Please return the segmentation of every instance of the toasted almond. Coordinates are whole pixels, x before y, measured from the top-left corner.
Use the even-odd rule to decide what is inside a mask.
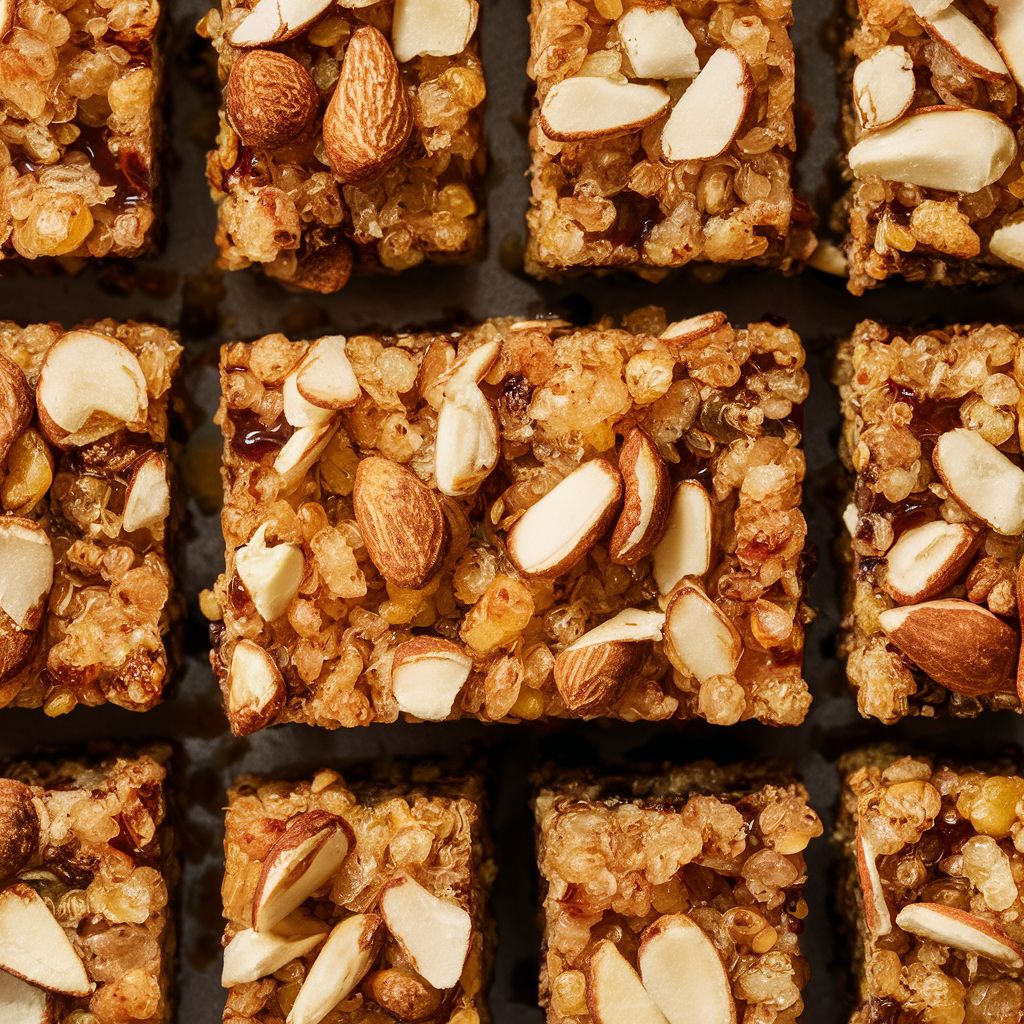
[[[34,629],[38,623],[43,601],[49,593],[53,581],[54,559],[51,543],[46,531],[37,523],[31,520],[13,516],[0,516],[0,563],[3,567],[0,577],[0,609],[10,617],[20,630]]]
[[[346,339],[342,336],[325,336],[318,339],[310,346],[295,372],[295,385],[298,392],[309,404],[326,410],[337,411],[356,405],[361,395],[361,389],[346,352]]]
[[[0,971],[0,1019],[11,1024],[58,1024],[54,999],[49,993],[10,974]]]
[[[591,1016],[597,1024],[667,1024],[666,1020],[646,990],[638,974],[609,939],[599,939],[584,966],[587,1005]]]
[[[237,736],[248,735],[272,723],[283,707],[287,694],[286,687],[280,670],[270,653],[253,641],[242,639],[237,642],[233,652],[227,678],[227,713],[232,733]]]
[[[898,120],[911,106],[916,90],[916,83],[912,60],[905,49],[898,45],[887,45],[874,52],[871,56],[859,62],[854,70],[853,83],[854,106],[861,126],[868,130],[884,127]]]
[[[652,85],[618,82],[607,78],[581,75],[564,79],[549,90],[540,109],[539,119],[542,130],[552,140],[567,142],[618,135],[639,130],[662,116],[668,107],[669,95],[663,88]]]
[[[884,179],[926,188],[967,193],[977,192],[998,180],[1017,154],[1016,138],[1010,128],[992,113],[969,109],[935,108],[911,114],[895,124],[868,135],[853,146],[848,155],[849,167],[860,178],[877,175]]]
[[[909,0],[909,5],[914,12],[921,18],[928,18],[933,17],[951,4],[953,0]]]
[[[1016,667],[1019,639],[1016,631],[986,609],[960,599],[943,599],[888,609],[878,616],[879,625],[888,638],[908,659],[932,678],[952,691],[970,696],[987,694],[1011,685]]]
[[[972,73],[991,80],[998,80],[1009,76],[1009,71],[999,52],[977,24],[951,4],[939,12],[924,19],[925,28],[931,36],[945,45],[959,61]]]
[[[858,824],[855,840],[858,876],[862,893],[865,922],[870,933],[876,937],[888,935],[892,930],[892,922],[877,866],[877,854],[864,837],[861,829]]]
[[[456,392],[472,385],[478,385],[490,371],[496,361],[501,349],[500,339],[493,339],[474,348],[454,362],[443,377],[446,394],[449,390]]]
[[[338,422],[333,418],[322,424],[299,427],[281,448],[275,460],[273,469],[281,476],[283,486],[289,490],[303,481],[312,467],[321,456],[337,430]]]
[[[453,56],[461,53],[469,43],[476,28],[479,10],[478,0],[395,0],[392,28],[392,43],[397,61],[404,63],[420,56]]]
[[[261,933],[248,928],[235,934],[224,949],[221,985],[225,988],[257,981],[274,973],[293,960],[305,956],[323,943],[328,933],[328,928],[322,921],[310,914],[298,910],[279,923],[275,930]]]
[[[301,547],[283,542],[268,547],[266,540],[268,523],[259,526],[247,544],[238,548],[235,554],[235,571],[244,585],[261,617],[268,622],[274,621],[284,614],[297,592],[305,571],[305,561]]]
[[[956,949],[976,954],[1001,963],[1013,969],[1019,969],[1024,963],[1024,950],[991,922],[955,907],[933,903],[915,903],[904,906],[896,916],[896,925],[907,932]]]
[[[418,718],[429,721],[442,721],[450,715],[456,698],[465,684],[472,669],[473,661],[458,644],[436,637],[424,636],[405,641],[396,648],[392,663],[392,689],[399,709]]]
[[[435,476],[439,491],[450,496],[461,496],[473,493],[490,474],[497,464],[500,448],[499,422],[495,412],[485,395],[475,383],[458,389],[447,388],[438,415],[435,454]]]
[[[1001,534],[1015,536],[1024,533],[1024,471],[977,432],[962,427],[948,431],[940,436],[934,447],[932,455],[933,466],[952,497],[969,512]]]
[[[335,875],[355,845],[355,837],[349,825],[339,816],[323,811],[311,811],[295,816],[289,823],[284,833],[266,855],[253,897],[252,916],[253,929],[259,933],[271,931]]]
[[[633,6],[619,18],[616,25],[621,42],[636,77],[663,80],[694,78],[699,72],[700,66],[696,53],[696,40],[686,27],[678,10],[670,4],[661,7]]]
[[[40,826],[39,815],[28,786],[14,779],[0,778],[0,881],[7,880],[21,871],[38,849],[40,838]]]
[[[60,337],[49,350],[43,362],[36,387],[36,400],[41,427],[48,440],[61,447],[81,446],[108,435],[126,425],[140,427],[144,425],[148,407],[148,392],[145,378],[136,355],[115,338],[87,331],[71,331]]]
[[[848,277],[848,260],[841,248],[826,240],[820,240],[807,262],[807,266],[829,275],[844,278]]]
[[[0,0],[0,43],[5,42],[13,27],[18,14],[18,0]]]
[[[703,577],[710,569],[713,529],[713,510],[711,500],[703,485],[697,480],[685,480],[677,485],[669,505],[666,527],[661,540],[654,550],[653,576],[661,594],[669,594],[679,582],[687,577]]]
[[[47,904],[31,887],[23,883],[17,883],[0,892],[0,969],[41,988],[68,996],[85,997],[94,989],[81,958]]]
[[[31,422],[34,409],[32,399],[32,392],[21,368],[0,353],[0,467],[4,463],[13,444]]]
[[[453,988],[459,981],[468,955],[472,933],[472,920],[468,912],[457,903],[434,895],[407,874],[399,874],[385,886],[380,899],[380,909],[388,929],[416,971],[433,987],[443,990]]]
[[[297,430],[304,428],[320,428],[331,422],[334,415],[334,410],[309,402],[298,389],[298,367],[286,377],[282,387],[283,409],[285,421]]]
[[[1000,0],[995,9],[993,27],[994,41],[1018,86],[1024,89],[1024,0]]]
[[[126,490],[122,516],[122,528],[126,533],[142,529],[156,530],[163,527],[170,513],[170,490],[168,481],[166,460],[162,454],[151,450],[134,463]]]
[[[718,331],[728,323],[728,319],[725,313],[720,311],[712,311],[669,324],[659,337],[672,343],[676,346],[684,346]]]
[[[672,162],[713,159],[725,152],[737,135],[744,120],[753,90],[753,82],[747,62],[733,49],[723,47],[714,52],[699,74],[676,104],[662,131],[662,146],[665,159]]]
[[[916,603],[933,597],[953,584],[965,569],[977,544],[979,535],[967,525],[938,520],[910,529],[903,533],[887,553],[884,587],[893,599],[902,604]]]
[[[704,592],[699,586],[687,583],[680,586],[671,597],[666,610],[665,631],[665,648],[671,662],[678,669],[702,682],[715,676],[731,676],[735,671],[742,654],[742,641],[734,625]]]
[[[581,650],[588,647],[615,642],[630,643],[661,640],[666,615],[659,611],[653,611],[634,608],[627,608],[587,632],[564,650]]]
[[[227,118],[243,145],[258,149],[273,149],[294,141],[307,132],[317,115],[320,96],[310,72],[300,63],[287,55],[270,50],[254,49],[242,53],[232,64],[225,89],[224,104]]]
[[[667,466],[656,445],[645,431],[634,427],[624,442],[619,458],[619,468],[623,479],[624,495],[623,507],[611,537],[609,552],[611,561],[617,564],[634,565],[651,553],[664,534],[668,515],[671,487]]]
[[[989,250],[991,254],[1006,263],[1024,270],[1024,220],[1012,224],[1004,225],[996,229],[989,240]]]
[[[596,458],[582,464],[527,510],[508,533],[507,554],[518,570],[528,576],[555,577],[576,565],[604,532],[614,514],[622,493],[622,479],[617,470],[604,459]]]
[[[373,456],[361,461],[356,472],[353,495],[355,517],[371,561],[386,580],[405,589],[419,589],[435,574],[448,550],[451,530],[440,501],[434,492],[405,467],[380,456]]]
[[[642,935],[638,953],[639,972],[645,989],[670,1024],[690,1024],[697,1019],[703,1024],[736,1024],[736,1008],[729,979],[718,950],[704,931],[685,913],[662,915]]]
[[[228,35],[228,41],[235,47],[257,47],[279,43],[296,37],[324,14],[335,0],[258,0],[247,15]]]
[[[427,982],[414,971],[405,967],[393,967],[373,972],[366,980],[371,998],[386,1012],[402,1021],[411,1022],[425,1021],[436,1014],[444,998],[442,993]]]
[[[855,536],[859,526],[859,514],[855,503],[851,502],[845,506],[842,516],[843,523],[848,533],[851,538]]]
[[[286,1024],[319,1024],[340,1002],[348,997],[366,974],[376,958],[383,940],[382,919],[376,914],[354,914],[335,925],[305,977],[286,1020]]]

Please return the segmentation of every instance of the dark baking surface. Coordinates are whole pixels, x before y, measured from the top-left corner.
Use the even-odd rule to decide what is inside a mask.
[[[489,756],[492,821],[500,869],[493,906],[499,929],[498,959],[491,1003],[498,1024],[539,1024],[536,991],[539,939],[528,773],[544,763],[627,767],[662,758],[684,761],[707,755],[721,761],[780,755],[795,758],[819,811],[830,821],[837,788],[835,756],[863,742],[903,738],[940,753],[961,746],[991,753],[995,744],[1024,736],[1024,722],[1010,714],[966,722],[911,721],[893,729],[859,721],[834,654],[841,579],[831,551],[838,522],[837,401],[829,379],[834,342],[864,316],[902,322],[991,320],[1024,323],[1024,294],[1019,287],[953,292],[892,285],[859,300],[847,295],[842,282],[811,271],[790,280],[768,271],[736,273],[713,285],[683,275],[654,286],[625,276],[539,285],[508,269],[522,249],[526,200],[527,0],[482,0],[483,51],[490,93],[486,122],[491,156],[488,203],[490,229],[486,262],[469,267],[421,269],[397,277],[359,278],[334,298],[288,294],[253,271],[220,276],[212,270],[214,215],[203,176],[203,154],[215,131],[216,84],[207,44],[192,34],[205,0],[167,0],[170,146],[165,158],[168,207],[162,250],[152,259],[88,270],[76,277],[7,274],[0,282],[0,317],[24,323],[47,319],[152,318],[180,330],[187,351],[184,387],[193,416],[181,474],[193,489],[179,580],[188,603],[187,664],[163,707],[138,717],[115,709],[82,709],[52,722],[37,711],[0,711],[0,757],[25,754],[40,746],[73,746],[93,739],[167,739],[178,745],[178,806],[185,861],[179,904],[178,1022],[216,1024],[224,1002],[219,981],[222,810],[227,780],[242,771],[289,775],[385,756],[425,756],[476,746]],[[219,342],[280,330],[295,336],[501,315],[557,312],[579,322],[646,304],[663,304],[675,318],[720,307],[738,324],[767,315],[789,319],[808,346],[813,387],[804,422],[809,469],[804,501],[819,559],[809,596],[819,615],[809,631],[806,669],[816,701],[804,727],[777,731],[760,726],[586,724],[495,726],[461,723],[381,726],[333,733],[292,725],[240,741],[230,737],[206,658],[207,639],[196,596],[223,564],[217,510],[195,496],[195,486],[215,492],[219,435],[211,420],[216,401],[215,353]],[[842,27],[832,0],[795,0],[803,153],[800,165],[803,189],[825,213],[833,181],[828,169],[837,147],[836,51]],[[811,846],[806,941],[814,975],[806,992],[805,1024],[835,1024],[847,1016],[841,980],[844,953],[836,944],[828,844],[820,839]]]

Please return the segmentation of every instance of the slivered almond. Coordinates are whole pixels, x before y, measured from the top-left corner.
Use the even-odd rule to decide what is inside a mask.
[[[977,24],[951,4],[939,12],[924,19],[924,25],[929,34],[947,47],[960,63],[973,73],[991,80],[997,80],[1008,77],[1009,71],[999,52]]]
[[[599,939],[584,966],[587,1006],[595,1024],[667,1024],[666,1019],[647,992],[638,974],[609,939]]]
[[[663,340],[668,341],[677,346],[683,346],[718,331],[728,323],[728,319],[725,313],[720,311],[713,311],[682,320],[668,325],[659,337]]]
[[[135,462],[126,490],[122,516],[122,527],[125,532],[132,532],[142,529],[156,530],[163,527],[170,513],[170,492],[167,474],[167,465],[164,456],[157,452],[148,452]]]
[[[959,577],[969,562],[977,543],[979,535],[967,525],[938,520],[910,529],[903,533],[887,553],[884,587],[893,599],[902,604],[915,603],[929,599],[952,585]]]
[[[604,532],[614,514],[622,493],[622,480],[617,470],[603,459],[596,458],[582,464],[526,511],[510,530],[507,540],[508,555],[519,571],[530,576],[555,577],[577,564]]]
[[[974,696],[991,693],[1012,684],[1019,646],[1017,632],[986,609],[960,599],[943,599],[888,609],[878,616],[879,625],[888,638],[908,659],[932,678],[954,692]]]
[[[896,916],[896,925],[907,932],[956,949],[976,954],[1001,963],[1013,969],[1019,969],[1024,963],[1024,950],[991,922],[955,907],[932,903],[915,903],[903,907]]]
[[[354,834],[344,819],[324,811],[310,811],[294,817],[289,823],[284,833],[267,854],[254,893],[252,912],[253,929],[259,933],[271,931],[306,900],[327,884],[338,871],[355,844]]]
[[[742,641],[734,625],[699,586],[686,582],[676,590],[668,604],[665,623],[665,649],[670,660],[676,668],[702,682],[715,676],[731,676],[735,671],[742,654]]]
[[[310,404],[325,410],[336,411],[351,407],[359,401],[361,389],[346,352],[346,339],[342,336],[324,336],[313,342],[295,371],[295,384],[297,392]]]
[[[703,1024],[735,1024],[737,1016],[729,978],[718,951],[706,933],[685,913],[662,915],[642,935],[638,953],[639,972],[645,989],[670,1024],[689,1024],[698,1020]]]
[[[864,837],[859,824],[855,839],[858,876],[862,892],[865,921],[872,936],[880,937],[890,934],[892,929],[892,922],[877,866],[877,854]]]
[[[53,584],[54,558],[51,542],[45,530],[36,521],[14,516],[0,516],[0,566],[4,567],[0,575],[0,609],[10,617],[19,629],[33,629],[38,624],[43,603]]]
[[[1016,138],[1010,128],[992,113],[970,109],[935,108],[910,114],[897,123],[868,135],[853,146],[848,155],[849,168],[859,177],[877,175],[888,180],[940,190],[970,193],[980,191],[1000,178],[1017,154]]]
[[[607,78],[592,76],[575,76],[563,80],[552,87],[544,99],[539,116],[541,128],[550,139],[567,142],[618,135],[639,130],[662,116],[668,107],[670,95],[659,86],[633,83],[621,83]]]
[[[633,6],[616,23],[618,34],[635,76],[639,78],[668,80],[692,78],[699,74],[700,66],[696,53],[696,42],[676,8],[670,4],[661,7]]]
[[[1015,223],[1002,226],[994,231],[989,241],[989,250],[991,254],[1006,263],[1024,270],[1024,220]]]
[[[265,621],[271,622],[283,615],[297,592],[305,571],[305,561],[301,547],[288,543],[266,544],[267,523],[258,527],[247,544],[237,549],[235,556],[235,571],[247,590],[257,611]]]
[[[1024,89],[1024,0],[1000,0],[995,9],[993,27],[994,41],[1018,86]]]
[[[289,490],[303,481],[312,467],[321,456],[337,430],[338,425],[337,420],[332,418],[325,423],[300,427],[289,438],[280,450],[275,460],[273,469],[281,476],[285,489]]]
[[[730,48],[723,47],[714,52],[699,74],[676,104],[663,129],[662,144],[665,159],[672,162],[713,159],[725,152],[737,135],[743,122],[753,90],[753,83],[749,68],[743,57]]]
[[[479,10],[478,0],[395,0],[392,27],[392,43],[397,60],[403,63],[420,56],[453,56],[462,52],[469,43],[476,28]]]
[[[1024,533],[1024,471],[977,432],[964,428],[956,428],[941,435],[935,445],[932,454],[933,465],[941,480],[955,500],[969,512],[1001,534],[1015,536]]]
[[[248,735],[271,724],[283,707],[287,694],[286,687],[280,670],[270,653],[253,641],[241,638],[234,648],[227,677],[227,713],[232,733],[237,736]]]
[[[32,420],[34,409],[32,398],[32,391],[21,368],[0,353],[0,465],[3,465],[12,446]]]
[[[911,106],[916,90],[916,81],[910,56],[901,45],[888,45],[882,47],[856,66],[853,77],[854,106],[861,126],[869,130],[885,127],[899,119]]]
[[[667,466],[656,445],[646,432],[639,428],[633,428],[623,444],[619,458],[619,468],[623,479],[624,497],[623,506],[611,538],[609,549],[611,561],[617,564],[634,565],[651,553],[663,536],[667,522],[671,487]]]
[[[678,484],[670,502],[666,527],[662,538],[654,550],[653,576],[661,594],[668,594],[685,577],[703,577],[710,569],[713,529],[713,512],[711,500],[705,488],[696,480],[687,480]]]
[[[0,971],[0,1019],[11,1024],[58,1024],[54,998],[45,990],[30,984],[6,972]]]
[[[236,933],[224,949],[221,986],[227,988],[256,981],[272,974],[293,960],[306,955],[323,943],[328,933],[328,928],[322,921],[310,914],[298,910],[278,924],[276,930],[260,933],[248,928]]]
[[[405,467],[380,456],[373,456],[361,461],[356,472],[353,494],[354,514],[371,561],[386,580],[405,589],[419,589],[435,574],[448,550],[451,530],[440,501],[434,492]]]
[[[334,0],[258,0],[247,15],[228,35],[228,40],[233,46],[242,48],[267,46],[291,39],[298,35],[324,14],[332,4]]]
[[[424,636],[405,641],[396,648],[392,663],[392,688],[396,702],[402,711],[428,721],[442,721],[450,715],[455,700],[468,678],[473,666],[472,658],[459,646],[441,638]]]

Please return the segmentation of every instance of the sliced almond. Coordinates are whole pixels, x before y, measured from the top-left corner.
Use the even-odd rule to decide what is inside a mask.
[[[27,884],[17,883],[0,892],[0,969],[41,988],[68,996],[85,997],[94,990],[81,958],[45,901]]]
[[[0,0],[0,43],[5,42],[13,27],[17,16],[18,6],[18,0]]]
[[[622,479],[617,470],[603,459],[596,458],[582,464],[527,510],[511,529],[507,539],[508,556],[520,571],[528,576],[555,577],[568,570],[582,560],[607,527],[614,514],[622,493]]]
[[[435,458],[435,473],[438,489],[449,496],[461,496],[473,493],[490,474],[497,464],[500,449],[499,424],[497,416],[489,401],[479,387],[474,384],[460,389],[447,389],[438,415]]]
[[[478,385],[492,368],[501,350],[501,343],[499,339],[493,339],[476,347],[464,355],[450,367],[444,377],[445,388],[457,391],[472,385]]]
[[[896,916],[896,925],[907,932],[956,949],[979,955],[1006,965],[1012,969],[1019,969],[1024,963],[1024,950],[993,924],[975,915],[954,907],[932,903],[915,903],[903,907]]]
[[[296,391],[310,404],[325,410],[337,411],[356,405],[361,395],[361,389],[346,352],[346,339],[342,336],[324,336],[315,341],[307,351],[295,372]]]
[[[989,252],[1003,262],[1024,270],[1024,220],[1015,223],[1002,226],[994,231],[989,241]]]
[[[728,323],[728,319],[725,313],[720,311],[712,311],[669,324],[659,337],[663,340],[669,341],[678,346],[684,346],[718,331]]]
[[[974,21],[951,5],[924,20],[926,30],[936,39],[943,43],[968,70],[977,75],[992,80],[1008,77],[1009,71],[998,50]]]
[[[880,937],[890,934],[892,930],[892,922],[877,866],[877,852],[868,844],[858,824],[855,841],[858,876],[862,892],[865,921],[869,931],[873,936]]]
[[[11,974],[0,971],[0,1020],[12,1024],[58,1024],[53,997],[43,989],[23,981]]]
[[[135,462],[126,490],[122,518],[122,527],[125,532],[132,532],[142,529],[155,530],[164,526],[170,513],[170,490],[167,475],[167,467],[165,457],[157,452],[148,452]]]
[[[14,516],[0,516],[0,565],[4,569],[0,574],[0,607],[20,629],[33,629],[38,622],[38,612],[52,585],[54,568],[54,557],[50,540],[43,528],[34,521]]]
[[[587,1004],[591,1016],[597,1024],[667,1024],[666,1020],[646,990],[637,973],[610,940],[602,939],[597,942],[584,967]]]
[[[144,424],[148,408],[148,392],[145,378],[136,355],[115,338],[87,331],[71,331],[60,337],[49,350],[43,362],[36,388],[36,399],[41,428],[49,441],[61,447],[80,446],[102,438],[126,425],[140,427]]]
[[[616,24],[619,36],[635,77],[664,80],[695,78],[701,67],[696,54],[696,42],[675,6],[668,4],[661,7],[634,6],[619,18]]]
[[[949,6],[953,0],[909,0],[909,5],[916,15],[922,18],[929,18],[934,16]]]
[[[397,60],[402,64],[420,56],[453,56],[461,53],[469,43],[476,28],[479,10],[477,0],[395,0],[392,27],[392,43]]]
[[[1008,536],[1017,536],[1024,532],[1024,471],[977,432],[964,428],[956,428],[941,435],[935,445],[932,454],[933,465],[941,480],[955,500],[969,512],[998,532]]]
[[[235,47],[260,47],[279,43],[296,37],[326,12],[335,0],[258,0],[247,15],[228,35],[228,41]]]
[[[13,444],[29,425],[32,419],[34,408],[31,389],[21,368],[0,353],[0,467],[4,463]]]
[[[676,104],[662,132],[662,146],[665,159],[672,162],[713,159],[725,152],[737,135],[743,122],[753,90],[753,82],[747,62],[734,50],[723,47],[714,52],[699,74]]]
[[[253,641],[241,638],[234,648],[227,679],[227,713],[232,733],[238,736],[250,734],[271,724],[283,707],[287,694],[286,687],[280,670],[270,653]]]
[[[351,829],[342,818],[324,811],[310,811],[294,817],[283,834],[266,855],[254,894],[252,912],[253,930],[263,933],[272,930],[334,877],[355,845],[355,838]]]
[[[887,552],[884,586],[887,592],[901,604],[915,603],[929,599],[952,585],[960,576],[969,562],[977,543],[979,535],[967,525],[937,520],[905,531]]]
[[[301,547],[283,542],[269,547],[266,542],[267,523],[263,523],[255,532],[247,544],[237,549],[235,556],[235,570],[249,594],[258,612],[265,621],[272,622],[284,614],[297,592],[305,571],[305,561]]]
[[[638,953],[638,967],[645,989],[670,1024],[691,1024],[695,1019],[704,1024],[736,1024],[736,1009],[729,978],[717,949],[705,932],[684,913],[660,916],[642,935]]]
[[[993,27],[994,41],[1018,86],[1024,89],[1024,0],[1000,0],[995,9]]]
[[[905,49],[898,45],[886,45],[856,65],[853,76],[853,88],[854,106],[861,126],[868,130],[884,127],[898,120],[911,106],[916,90],[916,83],[912,60]]]
[[[14,779],[0,778],[0,881],[8,879],[22,870],[38,849],[40,838],[40,819],[29,786]]]
[[[671,487],[667,466],[654,441],[641,428],[633,428],[624,443],[619,455],[619,468],[623,479],[624,495],[623,507],[613,532],[609,547],[610,560],[617,564],[634,565],[651,553],[664,534],[668,516]]]
[[[312,915],[299,910],[280,922],[275,930],[261,933],[248,929],[236,933],[224,949],[221,985],[226,988],[249,983],[271,975],[293,960],[305,956],[323,943],[328,933],[327,924]]]
[[[703,577],[710,569],[713,531],[713,510],[711,500],[703,485],[694,479],[678,483],[669,505],[666,527],[661,540],[654,550],[653,576],[661,594],[669,594],[680,581],[688,577]]]
[[[567,142],[618,135],[638,130],[655,121],[666,112],[669,102],[669,94],[659,86],[618,82],[607,78],[592,76],[575,76],[563,80],[552,87],[544,99],[539,116],[541,128],[550,139]]]
[[[297,429],[322,427],[331,421],[334,415],[333,410],[309,402],[298,390],[298,369],[287,375],[282,388],[283,411],[286,422]]]
[[[742,654],[742,641],[734,625],[704,592],[698,586],[688,583],[680,586],[673,595],[666,610],[665,632],[666,652],[674,666],[702,682],[715,676],[731,676],[735,671]]]
[[[304,979],[286,1020],[287,1024],[319,1024],[340,1002],[348,997],[366,974],[376,958],[383,940],[382,919],[376,914],[356,914],[346,918],[334,927]]]
[[[443,990],[452,988],[459,982],[469,950],[472,931],[472,920],[468,912],[457,903],[435,896],[408,875],[402,873],[390,881],[383,890],[380,901],[380,909],[388,929],[409,960],[412,967],[433,987]]]
[[[396,702],[402,711],[428,721],[442,721],[450,715],[456,698],[465,684],[474,663],[463,649],[451,642],[437,637],[417,637],[401,644],[396,648],[392,664],[392,688]]]
[[[969,109],[937,108],[913,113],[897,123],[864,137],[848,153],[849,168],[860,178],[877,175],[884,179],[939,190],[970,193],[977,192],[998,180],[1017,154],[1016,138],[1010,128],[992,113]]]
[[[274,469],[281,477],[285,489],[292,489],[303,481],[329,444],[338,426],[337,420],[332,418],[326,424],[305,426],[296,430],[280,450],[274,464]]]
[[[435,493],[405,467],[380,456],[373,456],[360,462],[356,472],[353,495],[355,517],[371,560],[386,581],[407,589],[419,589],[435,574],[447,552],[450,541],[450,527],[441,504]]]
[[[995,692],[1011,684],[1016,666],[1019,641],[1016,631],[986,609],[960,599],[944,599],[889,609],[878,615],[879,625],[890,641],[912,662],[932,678],[954,692],[974,696]]]

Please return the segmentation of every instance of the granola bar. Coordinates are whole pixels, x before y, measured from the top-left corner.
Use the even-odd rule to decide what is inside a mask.
[[[540,993],[549,1024],[628,1024],[635,1021],[692,1020],[707,1024],[729,1024],[738,1020],[798,1021],[803,1009],[801,993],[810,971],[798,944],[808,906],[801,896],[806,874],[803,850],[823,830],[802,786],[754,766],[721,767],[702,762],[685,768],[668,768],[653,778],[561,780],[542,790],[536,802],[539,868],[542,880],[545,939]]]
[[[138,256],[151,248],[156,217],[160,116],[157,107],[161,73],[159,36],[160,0],[9,0],[0,7],[0,262],[8,258]]]
[[[938,0],[848,0],[851,24],[844,52],[846,66],[844,130],[851,184],[848,200],[849,230],[847,241],[850,291],[858,295],[893,276],[936,284],[993,281],[1024,265],[1024,177],[1017,137],[1024,124],[1024,105],[1019,88],[1024,84],[1024,9],[1017,3],[988,4],[982,0],[964,0],[956,5]]]
[[[278,1024],[286,1015],[291,1024],[422,1021],[476,1024],[490,1019],[484,999],[493,937],[485,910],[493,871],[481,810],[482,789],[479,777],[442,781],[438,769],[419,766],[410,778],[347,784],[335,771],[321,770],[308,782],[294,784],[244,776],[229,790],[222,895],[226,922],[223,985],[229,989],[224,1024]]]
[[[721,725],[751,718],[774,724],[799,724],[811,701],[802,673],[804,520],[799,507],[805,459],[800,448],[799,409],[808,387],[800,339],[788,328],[762,323],[736,329],[718,312],[667,326],[663,311],[646,308],[617,326],[610,321],[582,329],[557,321],[494,320],[462,331],[289,341],[279,334],[222,348],[220,424],[224,432],[226,570],[204,601],[214,637],[213,661],[234,731],[244,733],[274,722],[299,721],[333,728],[406,718],[437,720],[468,716],[490,721],[609,716],[627,720],[701,717]]]
[[[4,1020],[10,1024],[168,1024],[172,1017],[170,996],[174,933],[168,893],[178,879],[174,845],[166,818],[165,787],[169,749],[156,746],[132,756],[109,757],[100,761],[26,762],[9,767],[0,782],[0,1002]]]
[[[483,170],[482,107],[486,89],[476,38],[478,0],[450,0],[442,4],[412,0],[300,0],[284,7],[274,0],[225,0],[199,26],[217,50],[224,93],[217,144],[207,157],[207,177],[218,208],[217,242],[222,266],[233,270],[256,264],[284,284],[326,293],[344,287],[355,264],[385,271],[400,271],[430,261],[466,260],[482,245],[483,221],[479,197]]]
[[[850,573],[844,645],[849,680],[856,689],[860,713],[891,723],[909,714],[971,716],[985,708],[1021,710],[1015,680],[1020,645],[1016,585],[1024,523],[1024,462],[1020,450],[1019,406],[1024,339],[1012,329],[1000,325],[960,326],[922,332],[902,331],[865,320],[840,350],[838,372],[844,420],[841,456],[852,477],[852,499],[844,516],[848,528]]]
[[[175,612],[168,555],[170,499],[167,433],[169,392],[182,349],[171,332],[155,325],[104,320],[66,332],[53,322],[23,327],[0,321],[0,566],[18,566],[0,579],[0,706],[43,707],[47,715],[61,715],[80,705],[111,703],[132,710],[146,710],[159,701],[169,671],[165,636]]]
[[[886,747],[849,755],[841,765],[845,774],[836,840],[846,864],[838,897],[852,933],[859,1002],[850,1024],[870,1024],[921,1019],[943,1024],[966,1021],[1009,1021],[1020,1014],[1024,998],[1020,879],[1024,873],[1019,846],[1024,829],[1020,809],[1024,786],[1016,761],[980,770],[923,757],[899,757]]]
[[[526,262],[528,272],[542,277],[577,268],[628,268],[653,277],[692,261],[789,265],[810,255],[815,246],[809,209],[793,197],[791,176],[794,129],[794,53],[788,32],[792,17],[790,0],[667,0],[663,3],[632,0],[532,0],[530,74],[537,86],[530,135],[533,183]]]

